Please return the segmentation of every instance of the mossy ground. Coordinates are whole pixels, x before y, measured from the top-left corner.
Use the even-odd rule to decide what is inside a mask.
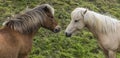
[[[27,7],[32,8],[39,4],[43,4],[47,3],[51,5],[55,8],[55,17],[56,19],[62,27],[62,31],[61,32],[56,34],[50,31],[43,28],[40,28],[40,29],[34,38],[32,51],[31,52],[29,56],[31,58],[102,58],[104,57],[102,52],[98,45],[95,37],[85,28],[80,32],[77,33],[70,38],[65,37],[64,32],[65,28],[66,28],[70,21],[70,15],[71,11],[77,7],[84,7],[94,11],[97,12],[108,15],[113,15],[111,16],[118,18],[116,19],[120,19],[120,1],[118,0],[0,0],[0,25],[2,25],[3,21],[7,20],[6,19],[12,15],[16,14],[22,11]],[[118,52],[118,58],[120,58],[120,54]]]

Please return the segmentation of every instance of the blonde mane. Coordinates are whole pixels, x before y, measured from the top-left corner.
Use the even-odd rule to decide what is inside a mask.
[[[115,32],[116,32],[117,27],[119,22],[118,20],[109,16],[104,15],[97,13],[93,11],[88,10],[84,15],[84,20],[86,24],[87,24],[94,29],[100,32],[106,33]]]

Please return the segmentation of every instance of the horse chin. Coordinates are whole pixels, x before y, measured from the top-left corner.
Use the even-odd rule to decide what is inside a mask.
[[[56,33],[60,32],[60,29],[57,29],[53,30],[54,33]]]
[[[65,33],[66,37],[71,37],[73,35],[70,33],[66,33],[68,32]]]

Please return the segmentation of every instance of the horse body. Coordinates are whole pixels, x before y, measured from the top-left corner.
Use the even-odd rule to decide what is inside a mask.
[[[93,11],[87,10],[89,9],[81,8],[77,8],[71,13],[71,17],[72,19],[70,23],[66,29],[65,32],[66,32],[66,36],[71,36],[72,34],[73,33],[78,30],[82,29],[83,27],[87,27],[94,35],[96,37],[100,47],[102,48],[106,58],[116,58],[116,52],[120,50],[120,38],[119,33],[120,35],[119,31],[120,33],[120,21],[119,21],[114,18],[108,16],[102,15]]]
[[[110,58],[116,58],[115,55],[116,57],[115,53],[120,50],[120,35],[119,37],[120,27],[119,29],[120,25],[120,23],[118,29],[117,27],[117,32],[116,32],[105,34],[101,32],[101,33],[92,28],[89,27],[88,29],[92,32],[97,39],[98,43],[100,47],[100,49],[101,47],[103,51],[106,56],[104,57],[108,58],[112,57]],[[109,51],[113,51],[111,53],[115,54],[114,55],[114,56],[111,54],[109,54]],[[91,31],[91,29],[92,29],[92,30]],[[109,56],[110,55],[112,56]]]
[[[30,34],[30,35],[21,34],[21,33],[15,31],[8,28],[4,28],[0,29],[0,58],[23,58],[27,57],[28,54],[31,50],[32,46],[32,41],[33,35]]]
[[[0,52],[0,58],[7,58],[7,57],[10,57],[11,58],[15,57],[16,58],[18,56],[14,54],[18,53],[18,50],[17,50],[18,48],[16,48],[18,45],[17,46],[18,42],[17,42],[17,39],[11,39],[15,37],[12,35],[12,33],[9,32],[7,29],[6,30],[5,29],[2,29],[0,30],[0,46],[1,47],[0,50],[1,52]],[[10,52],[9,54],[8,52]],[[11,41],[13,41],[11,42]],[[14,42],[15,41],[15,43]],[[7,35],[7,36],[6,35]],[[17,42],[17,43],[16,42]],[[15,46],[16,46],[16,47]],[[16,50],[17,50],[17,51]],[[15,52],[16,51],[16,52]]]
[[[100,33],[98,33],[96,37],[98,37],[98,41],[99,45],[103,50],[103,51],[106,56],[104,57],[109,58],[116,58],[116,52],[120,50],[120,38],[119,33],[120,29],[118,28],[119,29],[118,32],[106,34]]]
[[[54,16],[54,10],[51,6],[47,4],[42,4],[44,5],[41,5],[32,9],[31,10],[19,15],[15,17],[11,18],[3,23],[3,27],[0,30],[0,58],[28,58],[28,54],[29,54],[32,48],[32,38],[33,38],[40,27],[46,28],[54,32],[59,32],[60,30],[60,28],[57,23],[54,19],[53,14]]]
[[[101,46],[101,48],[106,49],[106,50],[114,50],[116,52],[119,49],[119,46],[120,46],[120,36],[119,35],[120,28],[119,27],[120,27],[120,22],[119,21],[113,20],[114,19],[106,16],[105,15],[106,19],[104,19],[103,15],[100,15],[96,13],[93,13],[88,11],[89,14],[93,14],[96,15],[96,16],[94,16],[96,20],[97,21],[97,18],[99,21],[97,23],[95,23],[95,25],[91,25],[91,23],[90,22],[86,22],[86,26],[98,38],[99,45]],[[99,17],[97,17],[97,15],[103,17],[103,20],[102,20],[100,22]],[[87,18],[85,17],[84,19],[89,20],[90,18]],[[110,24],[105,26],[105,27],[104,24]],[[88,16],[87,12],[85,16]],[[101,25],[101,26],[104,26],[104,28],[103,27],[99,27]],[[109,26],[113,24],[113,26]],[[92,15],[89,15],[89,16],[92,16]],[[101,24],[101,23],[104,23],[104,24]],[[95,25],[98,25],[98,26],[95,26]],[[107,29],[107,28],[110,28],[110,29]],[[106,20],[106,22],[104,22]],[[107,20],[109,20],[108,22]],[[109,21],[111,21],[110,23]],[[109,18],[109,19],[108,19]],[[114,22],[113,21],[114,21]],[[103,29],[102,28],[103,28]],[[106,29],[106,30],[105,30]]]

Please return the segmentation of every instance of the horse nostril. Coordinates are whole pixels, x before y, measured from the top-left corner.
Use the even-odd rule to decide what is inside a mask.
[[[59,32],[61,28],[59,25],[57,25],[54,30],[55,33]]]
[[[65,32],[66,37],[71,37],[72,34]]]
[[[56,33],[60,31],[60,28],[56,28],[58,29],[54,29],[55,34]]]

